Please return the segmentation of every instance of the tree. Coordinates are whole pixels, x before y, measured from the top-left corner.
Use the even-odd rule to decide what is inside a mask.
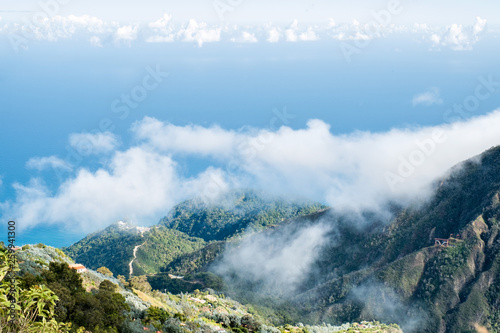
[[[106,276],[108,276],[112,277],[113,275],[113,274],[107,267],[103,266],[99,268],[98,267],[97,272],[98,272]]]
[[[71,324],[59,323],[54,319],[56,303],[59,299],[57,295],[44,285],[36,285],[32,286],[28,289],[22,289],[20,283],[12,280],[8,283],[4,281],[5,273],[11,270],[15,272],[19,271],[16,261],[12,267],[8,267],[8,255],[4,249],[0,249],[0,330],[7,327],[12,331],[26,333],[44,332],[51,333],[59,332],[64,333],[70,332]],[[9,294],[10,284],[15,284],[15,290],[14,295],[18,301],[15,305],[16,319],[14,323],[8,323],[10,302],[8,296]]]
[[[74,270],[70,268],[67,264],[61,263],[51,262],[49,265],[49,271],[43,271],[42,275],[49,284],[56,282],[65,287],[73,294],[85,291],[82,285],[82,279],[80,275]]]
[[[125,276],[121,275],[118,275],[117,278],[124,286],[124,287],[128,287],[129,285],[129,284],[126,279]]]
[[[146,313],[145,319],[145,323],[148,324],[153,324],[156,328],[160,328],[166,321],[170,316],[168,312],[161,308],[154,306],[150,306],[152,307],[149,307]],[[157,324],[159,323],[160,325]]]
[[[135,276],[130,279],[130,286],[143,292],[147,293],[151,292],[152,288],[148,281],[147,282],[147,277],[144,275],[140,276]]]
[[[100,283],[99,287],[99,291],[104,291],[115,292],[115,291],[117,287],[115,284],[108,280],[104,280],[104,281]]]
[[[122,313],[125,311],[130,311],[130,307],[126,303],[125,298],[120,294],[104,289],[100,289],[98,293],[95,296],[99,302],[103,310],[103,327],[115,327],[117,328],[121,326],[126,318],[126,316]]]

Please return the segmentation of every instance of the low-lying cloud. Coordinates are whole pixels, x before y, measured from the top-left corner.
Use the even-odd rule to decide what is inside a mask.
[[[281,227],[279,231],[258,233],[245,238],[235,246],[229,244],[223,257],[211,270],[222,276],[231,284],[244,284],[258,294],[284,297],[291,296],[295,290],[308,276],[312,265],[319,255],[322,247],[327,240],[327,234],[331,227],[321,223],[305,226],[289,225]]]
[[[132,126],[135,145],[127,147],[117,145],[118,140],[111,133],[70,135],[70,141],[79,142],[84,139],[93,144],[91,151],[98,154],[102,165],[96,169],[87,168],[84,164],[75,165],[56,156],[32,158],[28,163],[29,167],[40,170],[53,169],[56,173],[63,169],[65,173],[57,188],[48,188],[43,178],[34,178],[27,184],[13,184],[17,194],[15,200],[0,204],[5,215],[23,222],[26,227],[42,223],[56,223],[74,226],[86,231],[93,231],[125,217],[139,223],[152,224],[167,213],[172,206],[180,201],[197,195],[208,201],[216,200],[219,195],[230,189],[243,187],[260,189],[276,195],[301,197],[326,203],[338,210],[380,210],[388,200],[405,203],[428,197],[436,180],[445,175],[449,168],[500,143],[500,110],[487,115],[440,126],[396,129],[381,133],[361,132],[339,135],[332,133],[328,124],[318,119],[310,120],[304,128],[295,129],[285,126],[275,130],[258,128],[242,131],[227,130],[217,126],[204,127],[192,125],[178,126],[147,117]],[[179,159],[191,158],[202,159],[209,166],[202,172],[186,176],[178,163]]]

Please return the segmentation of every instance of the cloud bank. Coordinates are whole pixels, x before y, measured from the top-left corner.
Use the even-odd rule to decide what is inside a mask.
[[[435,46],[447,46],[454,50],[471,50],[473,45],[478,42],[481,34],[486,27],[487,21],[478,16],[475,21],[474,25],[465,27],[460,24],[453,24],[447,27],[445,31],[440,33],[433,33],[431,36],[431,40]]]
[[[273,130],[256,128],[243,131],[226,130],[218,126],[205,127],[193,125],[179,126],[147,117],[132,126],[135,145],[127,147],[117,146],[117,140],[111,133],[70,135],[69,142],[80,149],[80,154],[98,154],[103,164],[95,170],[75,165],[56,156],[32,158],[27,166],[40,170],[50,168],[57,174],[61,168],[66,172],[58,188],[52,191],[47,188],[42,178],[34,178],[27,184],[14,184],[17,195],[15,200],[0,204],[6,216],[13,216],[28,226],[44,223],[57,223],[77,226],[86,231],[96,230],[126,216],[139,223],[153,224],[177,202],[197,195],[207,200],[216,200],[218,195],[231,188],[249,187],[266,190],[272,194],[300,196],[325,203],[335,208],[348,210],[379,209],[389,200],[405,203],[428,196],[434,182],[456,164],[499,144],[500,110],[487,115],[440,126],[390,130],[382,133],[360,132],[338,135],[331,132],[330,125],[319,119],[310,120],[304,128],[295,129],[285,126]],[[209,167],[197,174],[186,177],[178,164],[179,157],[202,159]],[[78,146],[78,142],[86,142],[91,145]]]
[[[470,50],[480,39],[486,28],[487,20],[476,16],[475,23],[469,26],[454,24],[447,27],[433,27],[416,23],[412,26],[398,25],[391,22],[380,22],[381,18],[377,16],[368,22],[360,22],[356,20],[349,22],[338,22],[331,17],[313,25],[301,23],[295,18],[287,25],[269,23],[261,25],[230,25],[226,23],[212,24],[191,19],[187,22],[176,22],[170,14],[164,14],[156,20],[146,23],[122,23],[114,21],[105,21],[97,17],[87,15],[79,16],[71,15],[67,16],[53,15],[40,19],[25,17],[22,23],[6,22],[0,29],[0,34],[6,35],[15,50],[29,48],[30,41],[45,41],[54,42],[65,40],[82,38],[94,47],[102,47],[110,44],[114,46],[131,46],[136,42],[159,43],[183,42],[194,43],[201,47],[205,44],[217,42],[252,43],[264,42],[273,43],[282,42],[339,41],[368,41],[378,38],[384,38],[392,34],[400,34],[404,33],[417,35],[417,39],[423,39],[435,47],[448,47],[454,50]]]

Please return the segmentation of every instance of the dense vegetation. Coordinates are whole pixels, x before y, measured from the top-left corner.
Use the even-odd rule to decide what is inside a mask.
[[[144,276],[134,277],[128,281],[120,280],[92,271],[79,274],[67,266],[73,262],[60,251],[40,244],[36,246],[26,246],[15,254],[20,263],[16,270],[19,279],[16,310],[18,320],[15,326],[7,327],[7,309],[8,305],[7,292],[9,282],[5,276],[7,259],[6,250],[2,245],[0,249],[0,332],[13,331],[21,333],[42,332],[50,333],[89,332],[104,332],[137,333],[146,331],[186,333],[202,332],[213,333],[225,331],[243,333],[277,333],[284,332],[303,333],[352,332],[355,328],[357,332],[377,332],[398,333],[402,331],[395,325],[386,325],[375,322],[368,322],[345,324],[337,327],[328,325],[320,326],[289,325],[281,327],[274,327],[252,310],[222,295],[209,290],[202,292],[196,290],[191,294],[176,295],[153,291]],[[101,271],[109,273],[104,267]]]
[[[490,332],[498,333],[500,316],[500,247],[499,243],[500,215],[500,147],[496,147],[473,159],[454,168],[445,179],[436,184],[435,193],[428,201],[413,207],[387,206],[393,217],[388,221],[387,215],[368,212],[349,214],[332,209],[326,210],[320,205],[299,205],[263,199],[252,192],[232,192],[220,204],[208,206],[196,199],[177,205],[162,222],[155,239],[140,255],[135,267],[140,267],[143,261],[154,270],[138,269],[137,274],[152,272],[158,273],[141,277],[134,284],[148,293],[152,289],[175,292],[193,292],[197,289],[212,287],[248,305],[248,311],[259,315],[270,323],[283,325],[300,321],[309,324],[325,322],[337,325],[365,320],[379,320],[399,323],[406,332],[476,332],[476,327],[485,326]],[[225,282],[211,273],[211,264],[238,249],[243,239],[244,231],[250,229],[261,231],[252,237],[263,235],[270,239],[277,239],[291,229],[307,228],[316,225],[326,225],[325,233],[326,241],[318,251],[314,261],[292,293],[278,296],[262,292],[261,281],[239,280],[237,272],[225,273]],[[451,247],[434,246],[434,238],[448,238],[451,234],[460,234]],[[153,247],[155,243],[168,243],[171,253],[162,253],[162,246]],[[281,251],[281,245],[269,244],[269,250]],[[147,232],[137,245],[147,244]],[[167,273],[183,276],[170,278]]]
[[[162,226],[150,229],[152,230],[145,235],[144,241],[137,251],[137,257],[134,261],[134,274],[137,275],[156,273],[163,270],[175,259],[183,255],[191,253],[202,248],[207,243],[202,239],[188,236],[187,234],[174,230],[168,229]]]
[[[121,275],[128,276],[129,272],[129,264],[133,257],[133,251],[135,246],[142,244],[144,240],[140,233],[134,228],[126,227],[122,227],[118,224],[114,224],[104,230],[99,232],[93,233],[76,243],[62,250],[77,262],[82,263],[88,267],[94,269],[104,266],[109,268],[116,275]]]
[[[206,271],[210,263],[214,262],[223,252],[226,246],[226,242],[221,241],[217,242],[212,242],[201,249],[178,257],[167,265],[163,271],[169,273],[184,275],[187,275],[196,272]]]
[[[164,218],[158,225],[151,227],[149,231],[141,233],[132,225],[121,222],[114,224],[102,231],[91,234],[78,242],[62,250],[75,260],[93,269],[104,266],[108,268],[116,275],[129,276],[130,271],[129,264],[133,260],[133,275],[152,274],[166,272],[186,275],[195,272],[203,271],[224,249],[224,243],[213,241],[217,239],[237,238],[248,228],[260,229],[280,224],[287,218],[308,214],[325,208],[322,204],[303,203],[263,197],[252,191],[236,191],[228,193],[218,204],[207,205],[199,199],[189,200],[174,207],[168,217]],[[137,246],[135,260],[133,253]]]
[[[216,204],[208,205],[200,199],[194,199],[186,201],[173,208],[169,214],[159,222],[169,228],[179,230],[191,236],[202,238],[208,241],[219,241],[240,235],[249,228],[258,230],[277,225],[291,217],[307,215],[326,208],[326,206],[316,203],[306,203],[274,198],[270,199],[253,191],[231,191],[218,200]]]
[[[330,220],[336,229],[313,269],[315,273],[309,277],[292,301],[312,321],[339,322],[375,318],[386,321],[394,321],[402,325],[403,329],[416,332],[476,332],[475,325],[484,325],[492,332],[498,332],[499,295],[494,286],[499,284],[499,239],[498,235],[500,216],[500,147],[488,151],[479,158],[466,162],[453,170],[448,178],[442,181],[436,189],[436,194],[423,206],[396,211],[394,220],[386,226],[374,216],[366,215],[358,222],[356,217],[346,217],[331,211],[323,213],[317,219]],[[454,246],[446,248],[434,246],[434,237],[447,238],[453,233],[461,235],[459,240],[454,241]],[[353,227],[362,224],[368,227]]]

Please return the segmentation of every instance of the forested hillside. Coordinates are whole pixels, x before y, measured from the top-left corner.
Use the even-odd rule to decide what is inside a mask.
[[[288,218],[307,214],[325,209],[323,205],[316,203],[304,203],[259,195],[253,191],[233,191],[220,198],[220,203],[207,204],[198,199],[188,200],[174,207],[167,217],[163,218],[160,223],[142,232],[130,224],[119,222],[102,231],[91,234],[80,241],[63,250],[75,260],[95,269],[104,266],[108,268],[116,275],[129,276],[131,261],[134,275],[151,274],[163,272],[182,274],[204,270],[223,250],[225,244],[214,240],[238,239],[248,229],[259,230],[280,224]],[[136,249],[136,258],[134,258],[134,249]]]
[[[298,201],[287,200],[283,198],[271,198],[253,191],[246,191],[232,191],[224,195],[214,205],[206,205],[201,199],[194,199],[186,201],[176,206],[160,223],[169,228],[179,230],[192,236],[202,238],[207,241],[224,240],[242,234],[249,228],[257,230],[262,230],[268,227],[274,226],[291,217],[307,215],[328,207],[317,203],[306,203]]]
[[[428,200],[404,207],[391,202],[385,212],[348,212],[313,204],[302,205],[265,200],[250,192],[232,192],[219,205],[205,206],[195,198],[176,206],[160,225],[141,235],[127,235],[129,252],[139,245],[135,266],[140,274],[152,272],[157,273],[143,278],[158,290],[178,292],[212,287],[242,302],[276,325],[299,322],[310,324],[327,323],[334,325],[365,320],[379,320],[398,323],[405,332],[476,332],[476,327],[486,327],[491,333],[499,332],[500,304],[500,252],[498,232],[500,228],[500,146],[453,168],[435,187]],[[94,239],[97,252],[107,249]],[[105,237],[117,246],[119,237]],[[85,248],[81,243],[76,249]]]
[[[270,280],[266,275],[254,275],[261,279],[249,279],[239,272],[245,267],[229,260],[232,268],[224,272],[230,291],[239,299],[283,312],[293,313],[306,322],[328,322],[335,323],[375,318],[400,324],[405,332],[476,332],[476,326],[486,326],[490,332],[499,332],[500,285],[500,245],[498,232],[500,228],[500,147],[496,147],[454,168],[446,178],[436,184],[436,190],[428,202],[413,207],[393,208],[394,218],[388,223],[377,213],[349,214],[332,209],[308,217],[298,218],[265,233],[265,238],[275,242],[262,242],[258,235],[232,250],[235,254],[233,258],[247,258],[246,266],[252,265],[251,258],[237,255],[249,250],[257,251],[248,244],[257,243],[268,248],[267,256],[272,262],[286,244],[278,240],[289,229],[300,228],[302,233],[320,225],[326,238],[311,265],[291,294],[284,294],[274,278]],[[435,245],[435,238],[447,239],[449,246]],[[276,280],[285,284],[286,280]],[[274,288],[265,288],[268,284]]]

